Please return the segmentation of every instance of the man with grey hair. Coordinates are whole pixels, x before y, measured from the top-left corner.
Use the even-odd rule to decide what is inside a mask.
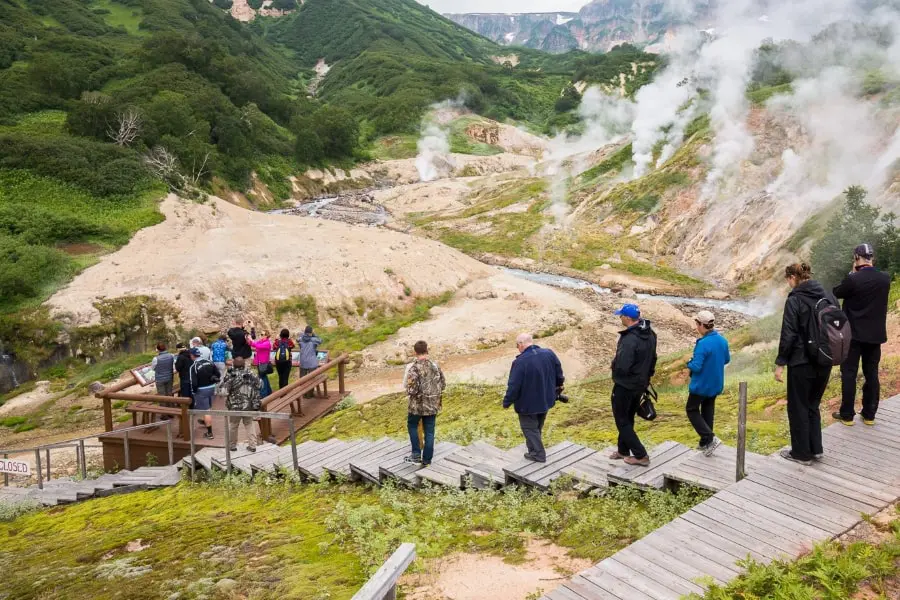
[[[211,360],[211,351],[209,347],[205,346],[201,338],[199,337],[195,337],[190,340],[190,344],[191,348],[196,348],[200,351],[199,357],[203,360],[207,361]]]
[[[517,336],[516,345],[519,354],[514,360],[510,372],[506,394],[503,401],[503,407],[515,406],[528,451],[525,455],[526,459],[538,462],[546,462],[546,453],[542,440],[542,431],[547,414],[554,405],[562,390],[565,379],[560,361],[553,351],[534,345],[532,335],[524,333]]]

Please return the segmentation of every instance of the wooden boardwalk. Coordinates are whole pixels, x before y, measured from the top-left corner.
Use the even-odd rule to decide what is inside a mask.
[[[704,593],[703,581],[708,578],[722,585],[743,572],[737,561],[750,557],[764,563],[778,558],[793,559],[819,542],[841,535],[861,522],[862,515],[878,512],[900,497],[900,400],[883,401],[875,426],[832,424],[823,433],[825,456],[808,468],[775,456],[747,455],[748,477],[739,483],[728,483],[728,469],[734,470],[734,450],[721,446],[714,461],[691,451],[677,464],[663,469],[662,479],[691,482],[718,491],[714,495],[685,514],[542,596],[542,600],[677,600],[687,593]],[[628,475],[624,469],[609,473],[609,481]],[[641,486],[651,477],[652,464],[643,477],[634,479]],[[673,452],[662,444],[655,452]]]

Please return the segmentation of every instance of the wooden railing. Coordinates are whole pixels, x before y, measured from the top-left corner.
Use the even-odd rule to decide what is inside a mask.
[[[338,380],[339,392],[342,396],[346,393],[345,380],[346,365],[349,361],[349,355],[345,353],[319,367],[315,370],[292,383],[272,393],[261,401],[260,412],[282,412],[278,409],[294,404],[301,405],[303,395],[317,387],[323,376],[336,367],[338,371]],[[260,422],[261,435],[264,440],[271,436],[271,421],[263,417]]]
[[[411,543],[403,543],[364,586],[353,596],[352,600],[396,600],[396,583],[416,557],[415,545]]]
[[[118,400],[128,402],[137,402],[159,404],[177,404],[180,409],[180,427],[179,437],[186,438],[186,432],[190,431],[188,411],[191,402],[189,398],[148,394],[125,393],[120,391],[138,383],[132,374],[120,382],[98,392],[95,396],[103,400],[104,424],[105,431],[110,432],[114,431],[114,427],[112,415],[112,400]]]

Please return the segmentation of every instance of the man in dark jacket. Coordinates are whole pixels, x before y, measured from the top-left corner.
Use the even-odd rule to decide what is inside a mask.
[[[625,329],[621,331],[615,357],[612,363],[612,377],[614,384],[612,395],[612,409],[617,429],[619,433],[617,450],[610,455],[610,459],[616,460],[623,459],[629,465],[649,466],[650,462],[649,456],[634,430],[635,419],[642,395],[648,388],[656,367],[657,359],[657,337],[649,321],[642,318],[639,307],[634,304],[626,304],[614,313],[620,318]]]
[[[193,397],[195,410],[211,410],[213,400],[220,377],[218,369],[212,362],[202,357],[202,352],[199,348],[195,347],[189,350],[190,355],[193,362],[189,370],[189,378],[191,390]],[[212,416],[204,415],[201,421],[207,430],[203,436],[207,439],[213,439],[212,424]]]
[[[179,376],[179,396],[185,398],[192,398],[189,374],[193,361],[189,351],[184,343],[177,343],[176,348],[178,353],[176,358],[174,367]],[[170,406],[178,406],[174,404]]]
[[[252,358],[252,350],[250,345],[251,339],[251,335],[244,327],[244,323],[242,319],[237,319],[227,333],[232,345],[232,354],[235,358],[240,357],[246,359]]]
[[[559,394],[562,390],[565,379],[560,361],[553,351],[535,346],[531,334],[521,334],[517,337],[516,344],[519,354],[513,362],[503,403],[504,409],[514,405],[525,440],[528,452],[524,455],[526,459],[538,462],[546,462],[546,452],[542,442],[542,431],[548,411],[553,407]]]
[[[854,251],[853,271],[845,277],[841,284],[834,288],[834,295],[843,300],[843,309],[850,323],[852,334],[852,340],[847,360],[841,365],[842,401],[840,410],[831,416],[847,425],[853,425],[855,402],[860,359],[865,382],[862,389],[862,417],[865,424],[873,426],[880,399],[879,367],[881,356],[881,345],[887,341],[886,322],[891,281],[890,276],[873,268],[874,250],[869,244],[861,244]]]

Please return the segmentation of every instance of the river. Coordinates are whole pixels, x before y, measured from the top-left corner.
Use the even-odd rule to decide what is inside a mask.
[[[676,305],[687,305],[712,309],[726,310],[757,318],[766,316],[774,312],[774,307],[771,302],[756,299],[746,300],[719,300],[696,297],[684,297],[663,295],[643,294],[638,293],[637,298],[651,298],[664,301]],[[611,290],[588,281],[571,277],[553,274],[529,271],[505,267],[498,267],[503,271],[520,278],[549,286],[572,290],[591,289],[600,294],[611,294]]]

